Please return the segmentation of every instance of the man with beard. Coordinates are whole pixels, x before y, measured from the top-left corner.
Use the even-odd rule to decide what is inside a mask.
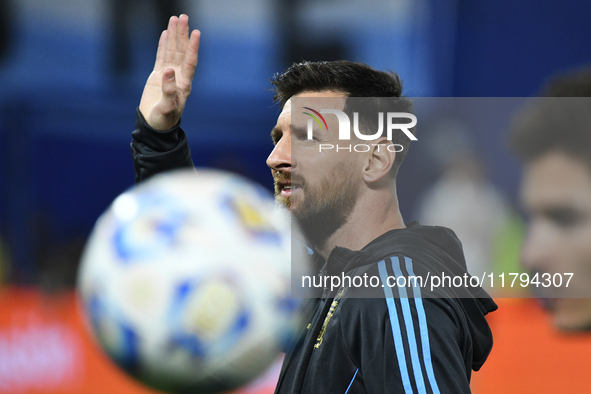
[[[302,113],[294,102],[317,103],[329,99],[343,112],[351,112],[352,97],[397,98],[402,104],[409,102],[401,96],[401,82],[396,74],[377,71],[366,65],[345,61],[295,64],[274,80],[275,98],[283,108],[271,133],[275,147],[266,161],[273,174],[277,201],[285,205],[302,224],[306,236],[313,248],[313,258],[321,267],[320,276],[370,277],[379,281],[374,291],[345,284],[335,288],[325,287],[322,296],[314,301],[313,312],[296,345],[286,353],[276,393],[469,393],[471,370],[479,370],[492,348],[492,336],[484,315],[497,307],[481,288],[457,289],[442,287],[432,293],[418,285],[397,287],[393,283],[398,278],[417,276],[461,277],[467,274],[460,243],[451,230],[439,227],[424,227],[417,223],[405,224],[399,211],[395,188],[396,175],[409,144],[409,136],[378,137],[365,152],[335,151],[317,153],[320,144],[336,144],[335,120],[327,118],[326,128],[315,131],[312,139],[307,139],[304,123],[294,119]],[[194,31],[189,38],[188,17],[172,18],[160,41],[155,67],[147,82],[139,107],[131,146],[138,182],[163,170],[193,166],[186,138],[179,125],[197,62],[200,32]],[[387,148],[394,143],[404,146],[401,152]],[[350,142],[361,142],[357,136]]]

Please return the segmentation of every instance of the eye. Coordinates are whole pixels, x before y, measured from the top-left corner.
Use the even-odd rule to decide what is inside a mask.
[[[277,145],[278,143],[281,139],[283,135],[283,133],[279,131],[275,131],[275,130],[271,133],[271,137],[274,145]]]
[[[582,216],[577,210],[570,208],[558,208],[547,211],[546,215],[550,221],[554,223],[558,226],[563,228],[567,228],[572,227],[576,225],[582,220]]]
[[[295,128],[292,128],[292,135],[296,138],[300,140],[305,139],[307,139],[307,134],[303,129],[297,128],[293,127]]]

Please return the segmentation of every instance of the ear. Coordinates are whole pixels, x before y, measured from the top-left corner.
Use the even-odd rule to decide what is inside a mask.
[[[389,180],[389,174],[396,158],[396,154],[393,143],[385,138],[380,138],[370,145],[371,149],[367,153],[366,159],[363,170],[363,178],[366,183],[374,183],[383,180]]]

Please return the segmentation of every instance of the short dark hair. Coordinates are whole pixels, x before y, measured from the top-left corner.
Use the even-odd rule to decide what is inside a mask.
[[[543,97],[591,97],[591,68],[583,68],[555,75],[548,80],[542,90],[540,95]]]
[[[410,112],[412,107],[412,101],[402,95],[403,84],[399,76],[391,71],[379,71],[365,64],[351,61],[340,60],[338,61],[328,61],[295,63],[283,73],[275,75],[271,82],[274,86],[274,100],[283,107],[288,100],[295,95],[308,91],[320,91],[325,90],[343,93],[350,97],[384,98],[388,97],[399,98],[394,104],[395,108],[390,107],[392,102],[388,103],[389,108],[383,108],[383,101],[377,100],[363,101],[361,105],[365,108],[369,106],[378,112]],[[392,142],[403,146],[403,150],[397,153],[390,175],[395,178],[399,168],[410,147],[410,139],[401,133],[396,133],[392,137]],[[361,122],[367,130],[376,130],[378,125],[377,120],[373,118],[369,119],[362,117]],[[354,109],[348,100],[343,110],[350,115],[354,112],[361,112],[357,106]],[[411,131],[415,133],[414,127]]]
[[[552,78],[541,91],[541,97],[534,100],[520,115],[514,123],[509,142],[512,149],[524,162],[530,162],[549,152],[557,151],[582,161],[591,169],[591,67],[559,75]]]

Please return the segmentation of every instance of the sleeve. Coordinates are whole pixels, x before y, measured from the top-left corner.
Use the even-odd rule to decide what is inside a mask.
[[[365,299],[348,299],[345,314],[350,315],[343,320],[354,324],[342,324],[343,334],[349,346],[348,352],[359,369],[357,379],[362,382],[366,392],[374,394],[398,393],[411,394],[470,394],[470,353],[465,326],[454,305],[455,300],[417,297],[412,291],[405,297],[392,292],[399,292],[397,288],[387,288],[385,284],[385,298]]]
[[[194,167],[186,135],[184,131],[180,128],[180,122],[170,130],[164,131],[159,131],[152,128],[148,125],[138,108],[136,112],[136,118],[135,129],[132,133],[131,151],[135,172],[135,182],[137,183],[146,179],[158,173],[174,169]]]

